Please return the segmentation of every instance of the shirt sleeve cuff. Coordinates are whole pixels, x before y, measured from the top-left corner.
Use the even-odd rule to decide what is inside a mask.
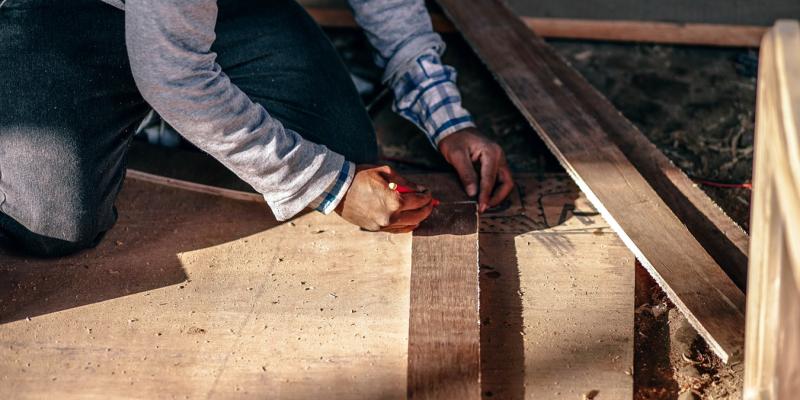
[[[336,179],[313,201],[309,205],[309,207],[325,214],[329,214],[336,208],[343,198],[352,183],[355,171],[355,166],[352,162],[346,161],[343,165]]]
[[[437,148],[440,141],[451,134],[462,129],[476,126],[467,110],[462,107],[460,93],[456,85],[456,72],[452,67],[442,64],[438,55],[434,50],[424,53],[418,57],[410,68],[392,83],[395,94],[394,110],[400,115],[412,122],[425,132],[432,144]]]

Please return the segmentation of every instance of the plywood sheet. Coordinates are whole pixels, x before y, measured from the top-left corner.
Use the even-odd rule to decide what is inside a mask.
[[[260,205],[143,182],[128,181],[118,203],[121,220],[98,249],[63,259],[38,260],[3,252],[0,262],[0,398],[276,398],[399,399],[407,396],[412,245],[412,236],[362,232],[336,217],[311,213],[280,225]],[[599,398],[630,398],[631,385],[633,304],[632,257],[566,176],[521,177],[510,207],[482,217],[480,240],[480,324],[451,330],[474,356],[475,329],[481,334],[480,391],[495,398],[572,398],[598,390]],[[465,200],[453,176],[414,177],[449,201]],[[451,230],[446,235],[417,237],[438,245],[440,240],[475,243],[453,234],[453,225],[437,224]],[[429,261],[473,254],[447,246],[451,253],[433,252]],[[463,276],[470,276],[475,265],[469,264]]]
[[[38,260],[0,253],[0,398],[112,399],[117,398],[267,398],[296,399],[319,398],[356,399],[404,398],[405,394],[411,236],[363,232],[338,218],[311,213],[281,225],[270,216],[264,206],[128,180],[119,199],[120,221],[96,250],[57,260]]]

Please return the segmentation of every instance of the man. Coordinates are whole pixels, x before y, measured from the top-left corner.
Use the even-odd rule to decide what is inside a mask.
[[[278,220],[286,220],[308,207],[327,213],[337,211],[343,218],[366,229],[399,232],[413,230],[432,211],[431,195],[386,167],[371,167],[378,157],[374,130],[342,62],[320,28],[294,0],[8,0],[0,8],[0,231],[22,249],[44,256],[64,255],[95,245],[117,219],[113,204],[123,182],[126,150],[135,124],[152,108],[188,140],[217,159],[263,195]],[[462,108],[454,70],[439,61],[445,45],[432,28],[423,0],[349,0],[356,17],[376,51],[376,62],[385,69],[383,80],[395,91],[395,110],[419,126],[457,171],[469,195],[477,195],[481,212],[503,200],[514,186],[502,150],[477,132],[467,111]],[[390,182],[408,185],[421,193],[401,194],[388,188]]]

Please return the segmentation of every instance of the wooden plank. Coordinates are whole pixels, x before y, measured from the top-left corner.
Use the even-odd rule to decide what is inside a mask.
[[[527,26],[541,36],[547,38],[651,43],[732,47],[758,47],[761,38],[768,28],[760,26],[695,23],[680,23],[649,21],[578,19],[522,16],[521,18]],[[350,11],[344,8],[330,8],[308,7],[307,11],[322,26],[332,28],[354,28],[358,27]],[[431,13],[434,30],[444,33],[450,33],[456,31],[451,23],[439,13]]]
[[[494,74],[505,91],[598,210],[706,341],[711,349],[725,362],[741,357],[743,346],[744,318],[744,295],[637,170],[571,88],[578,84],[588,85],[540,39],[533,34],[511,11],[499,2],[488,0],[439,0],[439,4]]]
[[[138,181],[147,182],[169,187],[181,189],[198,193],[208,194],[230,199],[257,203],[266,204],[266,202],[262,195],[256,193],[240,191],[202,184],[148,173],[132,169],[126,169],[126,178],[133,179]]]
[[[800,24],[796,21],[779,21],[765,38],[761,48],[759,70],[756,117],[757,121],[754,165],[753,200],[751,218],[752,240],[751,244],[750,277],[747,304],[747,336],[745,366],[745,400],[795,398],[800,390],[800,269],[800,173]]]
[[[800,3],[793,0],[672,0],[665,2],[658,0],[612,0],[588,3],[584,0],[507,0],[506,3],[519,15],[525,17],[544,17],[568,20],[615,20],[674,23],[680,25],[705,24],[740,25],[760,26],[768,28],[775,20],[783,18],[796,18],[800,13]],[[347,8],[347,0],[299,0],[304,6],[315,8]]]
[[[480,338],[478,300],[478,217],[475,202],[463,203],[443,203],[432,214],[413,234],[412,245],[412,265],[411,269],[407,391],[409,399],[481,399],[479,378],[480,368],[479,346]]]
[[[682,24],[703,23],[769,26],[778,18],[796,18],[800,13],[800,3],[794,0],[673,0],[666,2],[659,0],[610,0],[588,3],[582,0],[507,0],[510,7],[520,15],[539,16],[547,16],[559,18],[592,19],[606,20],[613,19],[672,22]]]
[[[404,398],[406,391],[408,315],[412,236],[364,232],[337,217],[311,213],[282,224],[274,219],[264,206],[128,179],[117,202],[120,220],[96,249],[65,258],[41,259],[23,257],[0,250],[0,399],[75,399],[184,398],[357,399]]]
[[[766,28],[759,26],[697,23],[680,23],[649,21],[572,19],[568,18],[549,18],[521,17],[526,25],[542,37],[565,39],[584,39],[604,41],[635,42],[686,45],[731,47],[758,47]]]
[[[481,219],[480,248],[481,272],[482,390],[499,399],[631,399],[633,390],[634,294],[634,256],[566,175],[559,178],[537,179],[527,176],[514,176],[523,196],[524,214],[511,217],[484,215]]]

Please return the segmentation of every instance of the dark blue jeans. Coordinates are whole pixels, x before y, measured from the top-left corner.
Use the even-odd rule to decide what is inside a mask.
[[[124,13],[97,0],[9,0],[0,10],[0,232],[14,247],[41,256],[57,256],[94,246],[117,219],[114,203],[124,181],[125,157],[134,126],[150,110],[136,89],[129,67],[124,38]],[[289,128],[344,155],[356,164],[377,160],[377,145],[370,119],[339,56],[320,28],[294,0],[220,0],[215,50],[219,64],[235,84]],[[271,81],[284,82],[280,85],[270,85]]]

